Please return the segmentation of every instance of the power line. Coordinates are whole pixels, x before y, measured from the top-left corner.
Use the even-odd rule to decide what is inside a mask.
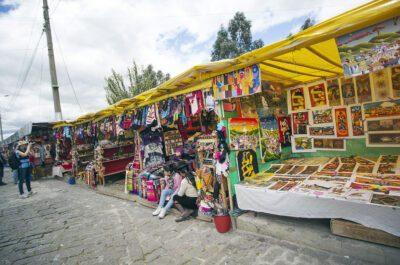
[[[61,44],[61,42],[59,41],[57,33],[55,28],[53,24],[53,28],[57,43],[63,61],[64,67],[66,71],[68,79],[74,95],[76,101],[78,105],[81,112],[82,114],[83,112],[83,108],[82,108],[77,96],[76,92],[74,87],[69,73],[68,68],[66,64],[62,49]]]

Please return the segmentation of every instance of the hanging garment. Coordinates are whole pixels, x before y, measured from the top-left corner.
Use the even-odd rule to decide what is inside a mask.
[[[153,105],[148,106],[148,110],[146,118],[146,124],[145,122],[146,126],[147,126],[153,123],[154,119],[155,121],[157,117],[156,116],[155,104],[151,104]]]

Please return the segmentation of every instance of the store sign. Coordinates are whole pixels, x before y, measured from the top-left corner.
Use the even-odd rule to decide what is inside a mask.
[[[399,60],[398,43],[400,35],[400,21],[399,16],[391,19],[351,33],[336,38],[336,41],[345,77],[350,77],[380,70],[387,67],[394,66],[399,64]]]
[[[258,166],[256,153],[254,150],[250,149],[249,150],[245,150],[237,152],[237,163],[239,175],[241,181],[246,178],[250,178],[255,176],[259,171]]]
[[[248,67],[241,69],[228,73],[214,77],[212,84],[214,93],[214,97],[216,100],[220,100],[250,95],[261,92],[261,80],[260,65],[253,65]]]

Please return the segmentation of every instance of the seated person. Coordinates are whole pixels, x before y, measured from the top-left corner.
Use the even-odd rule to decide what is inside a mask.
[[[169,165],[163,167],[164,173],[166,186],[165,187],[162,191],[161,193],[159,205],[157,209],[153,212],[153,216],[158,216],[162,220],[165,216],[168,210],[172,207],[173,203],[172,197],[177,193],[180,187],[182,179],[182,177],[177,170],[174,165]],[[170,199],[166,205],[165,204],[166,200],[169,195]]]
[[[191,214],[193,213],[197,206],[196,203],[198,195],[194,173],[186,172],[184,174],[185,178],[182,180],[180,188],[177,194],[173,196],[173,200],[175,203],[175,207],[181,212],[181,216],[176,219],[175,222],[180,222],[189,219]]]

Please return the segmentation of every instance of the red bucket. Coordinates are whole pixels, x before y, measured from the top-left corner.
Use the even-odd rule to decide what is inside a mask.
[[[225,233],[229,231],[231,227],[231,220],[229,215],[223,215],[221,216],[215,216],[213,217],[215,226],[217,231],[220,233]]]

